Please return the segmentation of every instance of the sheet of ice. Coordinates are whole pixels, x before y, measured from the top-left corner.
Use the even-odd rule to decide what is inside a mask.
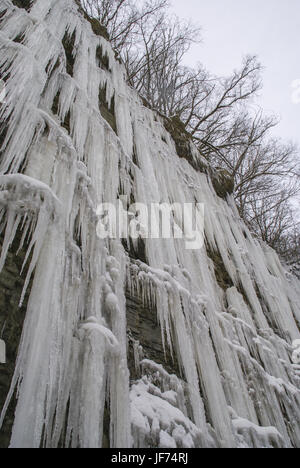
[[[2,269],[17,232],[22,231],[21,243],[27,250],[24,268],[28,268],[21,302],[32,277],[30,296],[12,386],[1,416],[1,425],[14,390],[18,388],[18,399],[10,447],[102,447],[104,411],[110,414],[110,443],[112,447],[174,446],[181,447],[231,447],[300,446],[300,387],[299,370],[292,362],[292,342],[300,338],[300,282],[285,271],[274,251],[254,239],[239,217],[233,199],[222,200],[215,193],[208,175],[194,170],[187,160],[177,157],[174,140],[165,130],[162,117],[145,108],[134,90],[127,86],[124,68],[105,39],[94,34],[89,23],[81,15],[74,0],[34,0],[30,11],[15,7],[10,0],[2,0],[0,6],[0,74],[6,82],[6,102],[0,106],[0,121],[6,123],[0,162],[0,228],[3,238],[0,265]],[[102,240],[97,237],[97,206],[103,202],[115,202],[123,194],[140,203],[203,203],[205,207],[205,246],[199,250],[186,250],[182,239],[144,239],[146,263],[131,260],[119,239]],[[164,349],[178,360],[180,376],[170,376],[162,366],[142,358],[148,354],[136,343],[135,364],[141,371],[141,379],[130,384],[127,357],[126,290],[156,310]],[[99,105],[99,89],[106,89],[107,104],[115,101],[116,133],[103,117]],[[64,45],[67,37],[73,48],[73,74],[69,71]],[[102,68],[97,52],[99,46],[108,58],[109,70]],[[191,159],[205,161],[192,145]],[[222,282],[216,264],[226,276],[226,287]]]

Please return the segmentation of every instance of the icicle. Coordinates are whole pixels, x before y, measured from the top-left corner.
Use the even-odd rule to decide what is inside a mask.
[[[5,132],[1,150],[0,177],[0,230],[3,240],[0,261],[0,271],[4,269],[7,255],[17,234],[21,232],[19,254],[25,251],[23,268],[27,270],[21,301],[30,292],[24,326],[12,385],[1,415],[1,425],[14,391],[18,389],[18,399],[10,447],[101,447],[110,440],[111,447],[271,447],[300,446],[300,414],[299,365],[292,363],[293,343],[300,338],[300,306],[299,281],[288,275],[273,251],[253,238],[239,217],[233,199],[222,200],[216,194],[207,174],[207,164],[194,146],[190,144],[191,163],[176,155],[174,140],[164,127],[163,118],[144,107],[138,94],[126,84],[124,66],[115,59],[114,51],[105,39],[95,35],[73,0],[34,0],[30,12],[14,6],[10,0],[2,0],[0,5],[1,23],[0,73],[6,82],[6,102],[1,104],[0,117]],[[97,238],[97,208],[100,203],[117,203],[121,193],[130,195],[150,209],[152,203],[201,203],[205,205],[205,237],[208,249],[187,250],[182,239],[144,239],[144,261],[131,259],[139,253],[138,241]],[[169,374],[162,365],[142,358],[141,341],[134,344],[135,366],[140,369],[140,379],[132,384],[128,371],[126,301],[125,294],[139,299],[147,310],[156,310],[158,325],[161,330],[162,353],[178,362],[178,376]],[[114,115],[108,116],[99,105],[99,89],[106,89],[106,103],[115,102]],[[96,54],[99,46],[108,58],[109,70],[102,69]],[[110,432],[103,424],[105,410],[110,414]],[[66,37],[70,39],[70,52],[64,49]],[[22,44],[14,42],[22,35]],[[177,225],[177,211],[172,219]]]

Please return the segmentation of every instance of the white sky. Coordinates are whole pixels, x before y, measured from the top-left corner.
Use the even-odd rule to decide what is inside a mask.
[[[170,0],[175,14],[181,18],[191,19],[202,27],[202,43],[195,45],[187,56],[186,63],[192,66],[201,61],[210,72],[219,75],[229,75],[234,68],[239,68],[243,56],[249,54],[256,54],[265,68],[263,76],[264,86],[258,103],[267,111],[273,112],[282,119],[277,131],[278,136],[300,143],[300,91],[297,105],[292,99],[293,92],[292,83],[296,80],[300,80],[300,0]]]

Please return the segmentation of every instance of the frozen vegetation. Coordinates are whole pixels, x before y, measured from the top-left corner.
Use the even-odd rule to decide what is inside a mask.
[[[109,438],[111,447],[300,447],[300,386],[299,367],[292,364],[293,342],[300,338],[300,282],[285,271],[274,251],[254,239],[239,217],[232,198],[222,199],[218,197],[207,174],[194,169],[186,159],[177,157],[174,141],[163,125],[163,118],[145,107],[135,91],[126,85],[123,66],[116,59],[110,44],[102,37],[95,34],[73,0],[35,0],[30,11],[16,7],[11,0],[2,0],[0,6],[0,70],[6,81],[6,102],[0,107],[0,119],[6,126],[0,165],[0,229],[3,234],[0,268],[4,268],[7,254],[17,231],[23,232],[21,244],[26,246],[24,294],[32,280],[27,312],[11,389],[1,415],[2,424],[11,398],[17,388],[18,398],[10,447],[102,447],[103,423],[109,413]],[[115,202],[120,195],[127,195],[141,203],[205,203],[205,247],[200,250],[186,250],[182,240],[144,240],[146,261],[132,260],[119,240],[100,240],[96,235],[97,207],[101,202]],[[144,358],[142,346],[135,342],[135,364],[141,378],[130,379],[127,354],[126,292],[139,297],[144,304],[155,304],[164,349],[179,362],[180,375],[169,374],[162,365]],[[104,118],[98,106],[100,89],[109,109],[114,106],[115,129]],[[216,254],[226,280],[220,282],[213,259]],[[190,154],[202,161],[193,147]],[[71,50],[66,56],[66,42]]]

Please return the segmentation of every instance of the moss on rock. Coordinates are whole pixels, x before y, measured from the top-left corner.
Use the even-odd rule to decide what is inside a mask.
[[[211,178],[213,186],[218,196],[222,198],[226,198],[226,197],[234,192],[235,185],[233,176],[225,169],[217,169],[211,174]]]
[[[80,0],[74,0],[77,5],[80,12],[84,17],[91,25],[93,31],[95,35],[100,36],[104,38],[109,41],[110,39],[107,29],[95,18],[90,17],[81,6]]]
[[[177,155],[181,158],[186,159],[189,163],[196,171],[205,172],[207,171],[207,166],[204,162],[204,158],[199,155],[199,159],[194,157],[192,149],[193,141],[192,136],[186,129],[184,124],[177,115],[171,118],[164,117],[164,125],[166,129],[173,139],[175,144]]]
[[[224,262],[221,255],[219,251],[213,250],[208,246],[206,248],[207,252],[207,256],[211,259],[214,265],[215,274],[218,285],[225,291],[229,288],[233,287],[234,285],[232,280],[229,274],[226,269]]]

